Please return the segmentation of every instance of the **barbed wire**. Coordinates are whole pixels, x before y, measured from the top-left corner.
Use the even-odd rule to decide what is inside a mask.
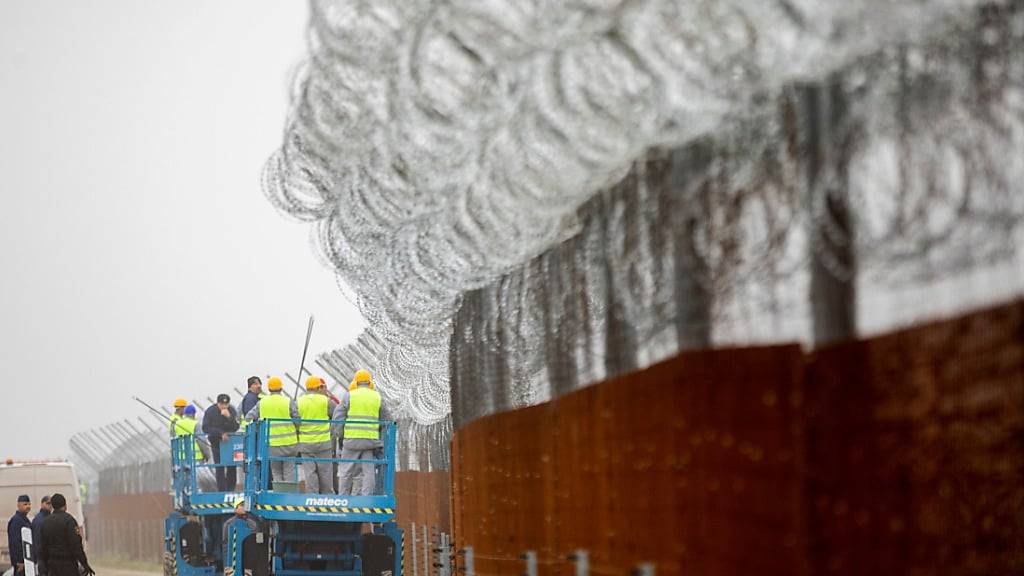
[[[707,322],[720,322],[731,302],[787,309],[777,290],[758,286],[766,278],[777,286],[798,278],[811,253],[837,278],[849,281],[855,272],[833,250],[848,232],[830,217],[832,204],[877,208],[890,172],[877,170],[877,156],[897,144],[902,145],[904,207],[887,216],[854,210],[857,250],[881,277],[898,255],[923,250],[954,263],[964,244],[958,218],[936,229],[917,207],[934,200],[956,207],[959,174],[971,174],[973,193],[1002,190],[1003,208],[994,214],[970,211],[977,228],[1015,227],[1021,208],[1005,184],[1019,167],[991,167],[998,150],[1020,143],[1017,86],[1007,65],[978,91],[957,80],[979,60],[944,39],[980,32],[971,11],[979,2],[934,0],[907,5],[880,0],[835,3],[728,0],[569,2],[413,2],[313,1],[309,59],[296,86],[282,148],[268,161],[263,179],[267,195],[284,213],[316,223],[316,246],[355,294],[355,300],[386,346],[379,369],[408,418],[428,426],[448,414],[452,319],[464,293],[481,288],[581,231],[579,208],[600,192],[632,178],[627,194],[645,195],[656,167],[644,159],[653,150],[689,149],[700,166],[662,213],[646,202],[638,212],[608,212],[606,230],[636,230],[575,262],[574,273],[559,280],[632,295],[616,301],[647,341],[668,323],[661,314],[639,314],[643,306],[669,312],[673,283],[658,280],[680,266],[719,301]],[[787,85],[827,79],[845,69],[829,96],[846,115],[826,136],[843,162],[828,158],[810,196],[802,177],[807,125],[821,118],[799,118],[799,104],[787,100]],[[547,345],[512,330],[502,330],[501,338],[480,344],[520,358],[508,363],[519,399],[544,397],[528,384]],[[514,321],[531,335],[578,331],[588,340],[599,337],[600,325],[574,326],[575,315],[561,315],[555,325],[536,313]],[[897,93],[930,84],[943,87],[929,111],[945,111],[946,121],[929,124],[927,110],[902,115]],[[664,224],[690,230],[677,267],[662,261],[666,239],[647,230]],[[919,46],[941,69],[915,65],[914,51],[899,46]],[[606,285],[593,258],[611,259],[614,273]],[[888,241],[901,225],[915,228],[898,243]],[[1005,26],[994,44],[1019,42]],[[487,306],[514,315],[510,300]],[[859,187],[846,185],[849,175],[866,173]],[[1005,252],[1005,237],[984,254]],[[906,122],[888,123],[887,106]],[[982,59],[998,64],[997,51]]]

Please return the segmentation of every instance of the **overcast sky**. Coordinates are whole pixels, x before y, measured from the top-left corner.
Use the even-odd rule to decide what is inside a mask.
[[[306,2],[293,1],[141,2],[134,0],[3,0],[0,4],[0,330],[0,406],[0,457],[31,458],[65,456],[70,434],[123,417],[144,415],[132,395],[167,405],[178,395],[201,398],[242,386],[247,375],[297,371],[308,314],[317,315],[311,350],[317,352],[346,345],[363,330],[363,320],[337,289],[333,275],[312,252],[308,226],[285,219],[267,202],[260,188],[261,165],[279,142],[286,113],[290,75],[305,53]]]

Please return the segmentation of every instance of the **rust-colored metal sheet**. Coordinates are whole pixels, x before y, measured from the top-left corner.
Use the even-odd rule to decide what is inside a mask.
[[[588,549],[593,572],[625,574],[639,563],[656,562],[659,574],[807,574],[807,564],[801,546],[806,529],[801,497],[801,429],[793,425],[799,405],[804,357],[796,346],[691,353],[634,374],[589,387],[546,404],[480,419],[458,430],[453,454],[458,522],[457,544],[475,546],[478,571],[490,574],[517,574],[524,570],[518,556],[527,550],[537,551],[543,574],[569,573],[568,557],[575,548]]]
[[[451,493],[450,476],[448,471],[421,472],[417,471],[403,471],[396,473],[395,488],[397,502],[396,517],[397,524],[405,533],[403,541],[403,551],[408,574],[412,574],[412,567],[410,563],[413,558],[411,528],[416,526],[417,558],[417,573],[422,575],[424,562],[423,555],[427,555],[426,565],[431,566],[436,561],[433,542],[439,532],[451,533],[450,513],[451,509],[450,499]],[[423,527],[427,527],[429,545],[423,546]]]
[[[744,574],[881,574],[892,575],[1024,573],[1024,341],[1024,303],[1020,302],[956,319],[804,355],[796,346],[691,352],[648,369],[587,388],[542,405],[481,418],[459,429],[453,441],[453,521],[457,546],[474,546],[477,572],[494,576],[523,573],[520,553],[536,550],[541,574],[570,574],[569,556],[576,547],[589,550],[592,573],[624,574],[641,562],[655,562],[659,574],[739,575]]]
[[[86,507],[85,512],[89,553],[98,557],[118,558],[158,562],[162,560],[164,519],[172,509],[172,499],[168,493],[144,493],[137,494],[103,495],[97,504]]]
[[[1024,574],[1024,304],[1020,302],[953,320],[819,351],[809,364],[807,416],[809,476],[807,500],[812,509],[812,556],[816,573],[850,575],[903,574]]]

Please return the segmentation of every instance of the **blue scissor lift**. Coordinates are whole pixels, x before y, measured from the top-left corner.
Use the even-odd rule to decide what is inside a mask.
[[[401,576],[402,533],[394,522],[395,512],[394,486],[396,431],[394,422],[379,422],[383,444],[376,460],[359,460],[376,468],[376,491],[370,496],[302,493],[296,491],[294,482],[283,483],[274,491],[271,480],[270,463],[276,461],[301,462],[316,461],[329,464],[355,461],[340,458],[272,457],[267,440],[270,425],[277,420],[267,419],[251,425],[222,445],[222,465],[196,463],[193,436],[176,437],[171,444],[174,510],[165,521],[165,575],[170,576],[212,576],[221,570],[228,576]],[[240,492],[202,492],[198,479],[198,470],[237,465],[244,473],[244,490]],[[229,525],[225,542],[220,543],[223,521],[234,515],[233,502],[243,497],[247,511],[257,521],[258,529],[253,533],[245,523],[234,522]],[[301,420],[295,422],[343,424],[343,421]]]

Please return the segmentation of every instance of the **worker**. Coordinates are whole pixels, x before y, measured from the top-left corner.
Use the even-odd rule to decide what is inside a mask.
[[[299,428],[299,452],[303,458],[318,458],[329,459],[334,457],[331,426],[329,421],[333,412],[338,405],[328,397],[325,381],[319,377],[311,375],[305,381],[306,393],[298,401],[298,411],[302,421]],[[303,461],[302,466],[306,484],[306,491],[316,493],[330,493],[333,487],[332,472],[332,462]],[[306,422],[311,420],[318,420],[322,422]]]
[[[28,495],[20,495],[17,499],[17,507],[15,512],[10,519],[7,526],[8,548],[11,565],[13,567],[15,576],[24,574],[24,549],[21,529],[27,527],[31,529],[32,523],[28,516],[31,509],[31,501]]]
[[[268,379],[267,383],[270,394],[262,398],[246,415],[246,419],[253,421],[261,419],[275,419],[269,426],[270,457],[298,457],[298,441],[295,421],[300,419],[296,403],[282,393],[283,385],[281,378],[275,376]],[[296,466],[294,461],[274,461],[270,463],[273,482],[285,481],[294,482],[296,474]]]
[[[239,498],[233,502],[234,510],[234,516],[225,522],[222,529],[222,542],[225,547],[228,542],[228,534],[229,526],[244,523],[252,533],[259,532],[259,524],[252,516],[247,513],[244,504],[244,499]],[[228,550],[224,548],[224,552],[222,556],[225,560],[225,566],[228,566],[229,558]]]
[[[51,499],[49,495],[44,495],[40,501],[40,507],[39,511],[32,520],[32,524],[33,542],[37,547],[41,541],[41,534],[40,532],[42,524],[46,517],[49,516],[52,511]]]
[[[175,423],[183,417],[184,411],[188,404],[185,399],[180,397],[175,399],[173,404],[174,412],[169,419],[169,425],[170,437],[173,438],[177,436],[175,427]]]
[[[370,374],[367,370],[361,369],[356,372],[351,385],[348,398],[337,407],[332,420],[344,421],[338,433],[342,439],[342,451],[340,457],[347,460],[373,460],[377,458],[377,453],[383,446],[380,434],[380,420],[390,420],[388,412],[382,402],[380,394],[376,390]],[[339,490],[347,490],[341,494],[373,495],[376,487],[376,464],[351,462],[341,462],[339,469]],[[361,475],[361,486],[358,490],[352,480],[357,468]]]
[[[61,493],[54,493],[51,498],[53,512],[45,519],[41,528],[41,539],[38,556],[46,576],[94,576],[95,572],[90,566],[83,548],[80,528],[75,518],[66,512],[67,500]]]
[[[196,433],[197,423],[195,419],[196,409],[194,405],[189,405],[184,408],[182,417],[174,422],[175,437],[179,437],[189,435],[194,438],[194,455],[196,460],[204,460],[209,461],[211,457],[208,444],[200,442]]]
[[[216,403],[208,407],[205,412],[202,424],[202,430],[207,435],[214,463],[221,464],[221,443],[229,441],[229,434],[239,429],[238,413],[230,404],[230,395],[222,393],[217,396]],[[237,483],[237,470],[232,459],[229,467],[215,467],[215,473],[218,491],[222,492],[233,491]]]

